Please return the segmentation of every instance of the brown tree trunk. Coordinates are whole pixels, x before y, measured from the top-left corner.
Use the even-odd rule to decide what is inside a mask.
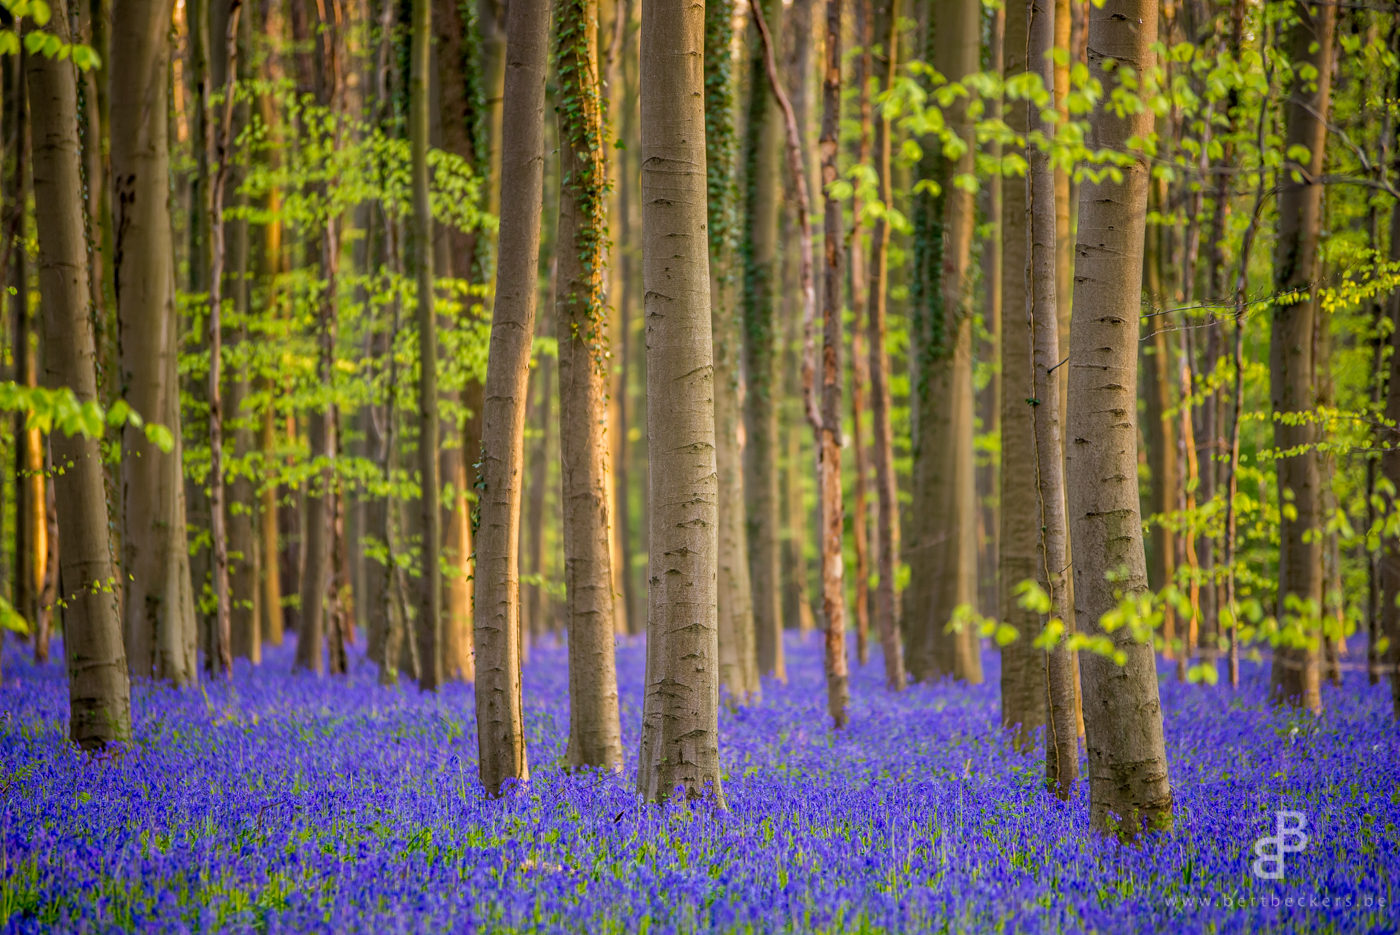
[[[1073,317],[1068,376],[1070,406],[1066,463],[1077,629],[1091,635],[1105,634],[1099,620],[1118,603],[1118,593],[1142,594],[1147,588],[1138,488],[1136,396],[1141,277],[1149,168],[1140,159],[1124,169],[1121,183],[1109,178],[1080,184],[1074,305],[1085,312]],[[1086,653],[1080,663],[1090,785],[1090,811],[1093,828],[1127,837],[1171,825],[1171,800],[1153,649],[1123,627],[1107,635],[1126,662]],[[1156,0],[1112,0],[1090,10],[1088,44],[1099,53],[1090,71],[1108,87],[1119,79],[1104,68],[1107,61],[1140,75],[1153,66],[1158,14]],[[1150,110],[1119,118],[1103,99],[1091,114],[1090,147],[1126,150],[1129,137],[1151,134],[1153,119]]]
[[[777,372],[779,349],[774,290],[778,274],[778,228],[781,206],[781,118],[767,78],[762,46],[755,31],[750,35],[749,96],[744,142],[744,196],[743,291],[745,395],[743,400],[745,433],[744,474],[756,649],[760,673],[787,681],[781,633],[783,628],[778,475],[778,396],[782,385]],[[762,7],[775,39],[781,34],[782,4],[769,0]]]
[[[976,600],[976,501],[974,481],[972,363],[972,316],[967,282],[975,210],[971,193],[953,184],[954,176],[973,171],[973,149],[970,144],[957,160],[926,152],[926,165],[935,172],[942,192],[923,206],[923,223],[916,235],[916,321],[911,343],[916,357],[914,530],[908,553],[912,584],[905,595],[904,624],[910,638],[910,672],[919,681],[949,676],[975,684],[981,682],[980,641],[973,627],[947,631],[957,609]],[[952,81],[978,70],[979,4],[973,0],[929,4],[929,42],[934,67]],[[971,144],[965,100],[949,109],[945,119]]]
[[[610,449],[607,437],[607,315],[603,280],[606,240],[605,194],[606,183],[597,44],[597,0],[560,0],[555,13],[555,60],[560,83],[559,131],[560,187],[557,263],[556,318],[559,364],[561,494],[569,664],[570,729],[568,755],[570,766],[621,770],[622,758],[615,653],[615,599],[610,532]]]
[[[1002,281],[1001,376],[1002,382],[998,618],[1015,629],[1017,637],[1002,647],[1000,686],[1003,726],[1013,731],[1013,743],[1017,749],[1029,749],[1035,734],[1045,723],[1044,654],[1032,645],[1042,628],[1038,613],[1020,605],[1019,586],[1026,580],[1040,580],[1042,566],[1037,548],[1041,536],[1037,485],[1026,481],[1037,476],[1033,411],[1026,401],[1035,398],[1032,363],[1032,330],[1027,327],[1027,311],[1030,307],[1029,278],[1028,185],[1013,178],[1003,189],[1002,216]],[[1006,9],[1003,68],[1007,80],[1027,71],[1028,3],[1011,3]],[[1027,132],[1029,115],[1025,99],[1007,101],[1005,120],[1018,135]],[[1006,144],[1006,155],[1028,155],[1015,142]]]
[[[55,492],[63,507],[58,519],[63,546],[60,560],[66,661],[69,680],[70,739],[86,750],[96,750],[131,738],[130,691],[115,590],[118,582],[110,551],[109,526],[99,438],[55,431],[50,438],[55,464]],[[88,306],[90,296],[82,199],[76,70],[70,62],[40,54],[27,56],[28,91],[33,119],[35,219],[39,241],[39,273],[45,337],[45,385],[52,389],[71,388],[81,404],[97,403],[96,350]],[[53,15],[47,29],[62,41],[69,41],[66,0],[53,0]]]
[[[865,264],[864,233],[861,217],[862,205],[857,194],[852,203],[852,226],[849,249],[851,325],[851,405],[854,476],[852,487],[852,534],[855,563],[854,608],[856,623],[857,662],[862,666],[868,661],[871,600],[869,585],[870,565],[869,516],[867,497],[869,470],[864,421],[868,406],[869,364],[865,335],[868,286]],[[859,49],[854,59],[853,79],[856,91],[859,126],[855,155],[856,165],[869,165],[872,112],[868,84],[872,63],[873,26],[872,17],[872,0],[855,0],[854,40]]]
[[[125,578],[125,641],[131,671],[183,685],[197,680],[196,628],[186,531],[177,364],[174,256],[169,193],[170,175],[167,128],[167,83],[172,0],[116,0],[113,8],[112,73],[124,76],[113,87],[110,125],[118,315],[120,320],[122,383],[128,403],[150,424],[165,426],[173,443],[168,453],[151,441],[144,429],[129,425],[123,431],[123,574]]]
[[[1033,446],[1039,518],[1039,582],[1049,596],[1051,616],[1069,627],[1074,619],[1066,582],[1070,566],[1063,453],[1059,413],[1060,384],[1063,380],[1060,362],[1057,265],[1058,255],[1056,181],[1049,154],[1041,146],[1031,147],[1026,185],[1029,220],[1029,296],[1028,311],[1033,373],[1029,404],[1033,426]],[[1046,785],[1062,799],[1069,800],[1078,777],[1078,738],[1072,654],[1063,640],[1045,650],[1043,666],[1046,720],[1044,743]],[[1056,27],[1054,0],[1031,0],[1028,25],[1027,64],[1053,93],[1056,74],[1051,58]],[[1039,107],[1027,107],[1029,135],[1052,137],[1055,129],[1042,118]]]
[[[723,805],[719,756],[716,580],[718,523],[707,226],[703,81],[704,7],[681,0],[643,0],[641,34],[641,153],[648,372],[648,435],[650,443],[650,589],[645,692],[637,792],[648,801],[665,801],[679,789],[686,798],[709,797]]]
[[[412,219],[412,259],[415,277],[419,370],[417,407],[419,412],[418,457],[419,498],[416,520],[422,552],[417,600],[416,634],[419,656],[418,685],[423,691],[436,691],[442,681],[443,587],[441,560],[440,458],[437,371],[437,321],[433,253],[433,219],[429,201],[428,152],[432,14],[431,0],[413,0],[412,7],[408,127],[411,141]]]
[[[842,203],[831,192],[838,179],[841,82],[841,36],[842,0],[826,0],[825,62],[823,72],[823,100],[820,141],[822,186],[824,195],[823,338],[821,353],[821,419],[815,427],[818,447],[821,512],[821,593],[825,629],[825,664],[829,712],[837,730],[848,724],[849,690],[845,635],[846,626],[843,539],[844,512],[841,469],[842,408],[841,403],[841,352],[844,336],[842,313],[844,258]]]
[[[1271,698],[1315,713],[1321,711],[1317,621],[1322,611],[1323,579],[1321,488],[1317,449],[1318,429],[1309,416],[1289,418],[1289,414],[1312,414],[1316,404],[1313,334],[1317,306],[1316,285],[1323,188],[1319,178],[1323,168],[1331,82],[1335,5],[1307,3],[1296,7],[1297,20],[1288,30],[1288,55],[1294,69],[1312,66],[1316,80],[1297,79],[1284,108],[1286,147],[1303,147],[1311,153],[1306,166],[1291,161],[1280,170],[1274,276],[1274,291],[1283,297],[1273,305],[1270,344],[1271,407],[1275,415],[1274,446],[1287,454],[1277,459],[1277,480],[1280,509],[1280,546],[1277,614],[1288,630],[1281,645],[1275,647],[1271,676]]]
[[[544,131],[544,89],[548,44],[549,6],[543,0],[516,0],[507,10],[507,41],[500,187],[503,210],[483,414],[476,572],[475,636],[478,664],[476,688],[480,775],[488,794],[498,796],[507,780],[528,781],[520,671],[519,532],[522,490],[525,399],[536,306],[536,287],[543,199]]]
[[[887,686],[897,692],[906,687],[903,647],[896,618],[897,598],[894,573],[899,561],[898,507],[891,421],[890,361],[887,346],[887,305],[889,224],[883,213],[876,221],[872,236],[869,311],[870,361],[874,463],[877,499],[877,580],[875,594],[875,626],[882,644]],[[898,66],[899,19],[902,0],[881,0],[879,34],[886,43],[883,88],[891,88]],[[883,109],[875,127],[876,168],[880,202],[887,207],[891,202],[891,121]]]

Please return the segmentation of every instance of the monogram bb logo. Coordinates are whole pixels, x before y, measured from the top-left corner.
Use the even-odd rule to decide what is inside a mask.
[[[1253,848],[1256,858],[1252,863],[1252,871],[1257,878],[1278,880],[1284,876],[1285,854],[1300,852],[1306,848],[1310,837],[1303,830],[1307,825],[1307,818],[1302,812],[1284,810],[1276,812],[1276,834],[1263,836],[1254,843]]]

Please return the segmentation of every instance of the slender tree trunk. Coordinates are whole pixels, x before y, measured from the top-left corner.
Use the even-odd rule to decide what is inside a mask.
[[[711,797],[722,806],[718,720],[719,685],[716,592],[718,522],[707,228],[703,81],[704,5],[680,0],[643,0],[641,30],[641,153],[648,372],[648,434],[650,445],[650,586],[645,693],[637,788],[644,799],[663,802],[680,789],[686,798]]]
[[[422,552],[416,622],[420,666],[417,684],[424,691],[436,691],[442,680],[442,639],[443,585],[441,569],[441,530],[437,364],[437,323],[433,258],[433,221],[430,203],[427,158],[429,142],[430,41],[433,26],[431,0],[412,0],[409,121],[413,207],[413,259],[415,281],[419,360],[418,403],[419,416],[418,465],[419,493],[417,521]]]
[[[1039,582],[1049,596],[1051,616],[1072,627],[1073,615],[1066,583],[1070,566],[1063,452],[1059,413],[1059,384],[1063,381],[1060,363],[1057,266],[1058,258],[1056,179],[1049,153],[1037,145],[1030,148],[1026,193],[1029,222],[1029,302],[1027,306],[1032,360],[1032,393],[1028,398],[1033,426],[1033,446],[1039,518]],[[1045,687],[1045,775],[1048,788],[1067,801],[1078,778],[1078,739],[1072,654],[1063,639],[1044,651],[1043,676]],[[1031,0],[1028,26],[1027,65],[1053,92],[1056,75],[1052,57],[1056,24],[1054,0]],[[1027,107],[1029,135],[1052,137],[1055,129],[1042,118],[1040,107]]]
[[[1140,355],[1145,373],[1143,384],[1146,451],[1150,478],[1147,507],[1151,528],[1147,586],[1156,593],[1175,581],[1178,544],[1173,522],[1167,515],[1175,510],[1182,485],[1178,462],[1178,448],[1174,424],[1168,413],[1172,407],[1173,363],[1166,327],[1168,319],[1158,315],[1148,319],[1151,334],[1142,344]],[[1161,225],[1153,225],[1144,235],[1143,288],[1148,309],[1164,309],[1170,303],[1160,275],[1163,247]],[[1167,647],[1165,654],[1169,659],[1178,656],[1175,608],[1169,603],[1165,606],[1162,628]],[[1149,209],[1163,212],[1167,209],[1162,197],[1155,192],[1149,194]]]
[[[128,403],[149,422],[166,427],[174,444],[167,453],[149,439],[144,429],[128,425],[123,431],[122,454],[126,650],[131,671],[183,685],[197,680],[196,630],[186,531],[177,365],[174,251],[170,219],[170,170],[167,140],[167,81],[172,0],[114,0],[111,72],[124,76],[114,85],[111,106],[111,149],[118,317],[120,322],[122,383]]]
[[[555,25],[555,59],[559,82],[560,192],[557,261],[556,322],[559,356],[561,479],[569,667],[570,729],[568,757],[571,766],[621,770],[622,760],[615,653],[615,599],[610,533],[610,449],[607,437],[607,316],[603,276],[606,253],[606,178],[597,43],[597,0],[559,0]]]
[[[737,141],[734,126],[734,85],[731,66],[734,8],[733,0],[710,0],[706,6],[705,52],[707,189],[714,380],[719,523],[717,591],[720,680],[734,703],[744,705],[757,702],[760,690],[754,628],[740,429],[740,378],[741,324],[734,307],[736,281],[734,263],[739,227],[737,212]]]
[[[787,681],[782,642],[778,469],[778,330],[776,325],[774,286],[778,276],[778,229],[782,186],[780,173],[782,129],[776,103],[767,80],[761,44],[755,32],[750,36],[749,97],[744,142],[744,190],[743,290],[745,395],[743,400],[745,425],[744,482],[747,505],[750,576],[754,607],[755,644],[760,672]],[[762,7],[769,26],[777,34],[781,32],[782,4],[769,0]]]
[[[236,367],[227,386],[224,411],[232,432],[233,467],[227,506],[227,553],[230,590],[231,644],[233,656],[261,662],[260,595],[258,584],[261,560],[255,511],[256,491],[248,461],[254,447],[252,413],[243,410],[250,394],[248,366]],[[249,292],[248,273],[249,232],[246,217],[224,218],[222,236],[225,241],[224,262],[235,321],[228,346],[231,357],[248,341]],[[211,61],[211,80],[215,86],[224,89],[225,101],[233,95],[238,75],[237,60],[246,57],[250,42],[247,14],[234,23],[235,43],[216,46]],[[230,162],[224,183],[224,201],[231,199],[237,208],[246,208],[246,198],[239,190],[245,170],[240,162]],[[235,4],[232,0],[223,0],[212,7],[211,31],[215,37],[227,38]],[[235,97],[224,159],[233,159],[229,144],[247,123],[249,106]]]
[[[209,137],[209,158],[213,173],[210,183],[209,319],[208,324],[210,362],[207,389],[209,407],[211,548],[213,588],[216,602],[207,667],[212,674],[231,676],[233,645],[226,486],[224,476],[224,426],[222,380],[223,330],[223,281],[227,257],[224,209],[231,154],[237,62],[237,32],[242,0],[211,0],[224,11],[219,18],[227,33],[217,37],[223,44],[221,58],[231,78],[223,84],[218,113],[206,109],[205,117],[215,117]]]
[[[55,492],[63,507],[58,519],[62,543],[61,566],[65,655],[69,680],[70,739],[86,750],[96,750],[131,738],[130,693],[116,594],[117,578],[110,551],[100,438],[54,432],[50,439],[55,465]],[[26,67],[33,125],[35,217],[39,243],[39,273],[45,337],[45,385],[51,389],[71,388],[81,403],[97,403],[96,348],[88,307],[90,296],[82,195],[76,70],[70,62],[40,54],[27,56]],[[67,0],[53,0],[53,14],[47,29],[63,41],[69,41]]]
[[[981,280],[978,288],[983,297],[982,316],[986,337],[977,349],[978,358],[990,365],[990,376],[976,399],[980,435],[1000,437],[1000,411],[1002,396],[1000,357],[1002,326],[1002,278],[1003,272],[1001,222],[1004,181],[1001,172],[993,172],[979,180],[982,216],[993,232],[980,243]],[[978,609],[981,614],[996,618],[1000,611],[999,571],[1000,483],[1000,458],[980,455],[975,484],[979,506],[978,521],[979,554]],[[988,11],[986,70],[1000,76],[1004,71],[1005,6]],[[987,118],[1004,119],[1003,101],[994,98],[987,101]],[[1003,142],[991,141],[986,146],[987,155],[999,163],[1003,156]]]
[[[308,414],[307,433],[312,461],[328,464],[309,480],[305,491],[304,526],[305,531],[304,566],[301,577],[296,666],[321,675],[325,669],[322,641],[336,635],[327,628],[336,611],[332,589],[337,485],[334,471],[329,465],[338,451],[336,407],[332,401]],[[291,4],[292,37],[306,50],[297,55],[297,84],[302,94],[312,94],[317,104],[337,114],[339,110],[339,71],[337,30],[341,14],[337,0],[313,7]],[[325,386],[331,385],[337,327],[337,275],[339,251],[339,219],[328,204],[321,205],[326,215],[315,223],[308,251],[309,265],[319,270],[320,278],[316,315],[317,378]],[[314,186],[317,201],[327,201],[324,182]]]
[[[1069,416],[1067,478],[1077,628],[1091,635],[1105,634],[1099,620],[1117,604],[1117,593],[1141,594],[1147,587],[1138,491],[1136,395],[1140,297],[1148,176],[1146,163],[1137,161],[1124,169],[1121,183],[1108,178],[1081,183],[1075,271],[1075,307],[1085,311],[1073,318],[1069,356]],[[1126,663],[1088,653],[1080,660],[1088,759],[1091,822],[1096,829],[1130,837],[1171,824],[1171,801],[1153,647],[1136,641],[1125,626],[1107,635]],[[1141,74],[1153,66],[1158,12],[1155,0],[1111,0],[1090,11],[1088,46],[1103,56],[1095,59],[1091,72],[1108,87],[1119,79],[1105,70],[1105,62]],[[1125,150],[1128,138],[1150,134],[1153,121],[1150,110],[1119,118],[1103,99],[1092,112],[1089,146]]]
[[[1026,326],[1030,306],[1029,201],[1028,182],[1011,179],[1002,191],[1002,313],[1001,375],[1002,385],[1000,447],[1001,455],[999,552],[999,619],[1015,628],[1017,638],[1001,647],[1002,726],[1012,730],[1016,749],[1029,749],[1038,730],[1046,724],[1045,655],[1032,644],[1042,628],[1038,613],[1020,605],[1019,588],[1023,581],[1041,579],[1043,564],[1036,548],[1042,536],[1038,505],[1039,487],[1026,481],[1038,473],[1034,417],[1040,415],[1025,402],[1036,398],[1033,381],[1038,372],[1032,369],[1032,330]],[[1006,7],[1003,68],[1007,81],[1027,71],[1028,2],[1013,2]],[[1029,110],[1025,99],[1007,101],[1005,120],[1017,134],[1028,131]],[[1023,146],[1007,142],[1005,155],[1026,157]]]
[[[14,416],[14,482],[15,517],[13,607],[31,626],[36,662],[47,662],[49,653],[48,615],[40,601],[48,555],[43,437],[37,428],[28,428],[26,414],[19,413]],[[14,78],[10,92],[11,170],[9,208],[5,221],[10,278],[8,283],[13,334],[14,381],[22,387],[38,386],[39,348],[34,312],[29,303],[29,273],[27,255],[27,195],[30,145],[29,110],[26,98],[27,51],[14,55]]]
[[[279,540],[279,487],[272,478],[263,478],[258,500],[259,544],[261,559],[259,574],[260,610],[258,628],[262,640],[274,646],[282,645],[284,634],[283,592],[281,585],[281,550]],[[281,272],[281,224],[277,221],[276,198],[274,194],[267,199],[270,217],[275,218],[261,229],[258,256],[259,276],[268,284],[269,298],[275,296],[276,282]],[[265,463],[271,465],[276,462],[277,441],[275,408],[270,398],[263,411],[258,438],[258,450]],[[275,392],[275,383],[269,377],[260,381],[262,391],[271,397]]]
[[[1323,188],[1318,178],[1323,168],[1331,79],[1336,5],[1308,3],[1296,7],[1297,21],[1288,28],[1288,56],[1294,69],[1311,68],[1316,79],[1297,78],[1284,109],[1286,146],[1306,148],[1310,154],[1306,166],[1290,162],[1280,170],[1274,276],[1275,292],[1284,296],[1273,305],[1270,345],[1271,406],[1275,415],[1274,442],[1283,455],[1277,462],[1280,533],[1278,612],[1280,622],[1290,621],[1297,633],[1285,634],[1285,643],[1275,647],[1271,678],[1271,698],[1317,713],[1321,710],[1317,621],[1322,612],[1323,580],[1321,485],[1317,452],[1318,430],[1310,416],[1316,405],[1313,333],[1318,301],[1315,293]]]
[[[1390,536],[1383,540],[1379,562],[1379,574],[1381,618],[1379,622],[1380,637],[1388,641],[1383,668],[1389,675],[1394,717],[1400,721],[1400,537]],[[1394,425],[1400,426],[1400,288],[1391,292],[1388,303],[1388,314],[1392,325],[1384,415]],[[1379,433],[1383,441],[1380,468],[1381,475],[1391,483],[1393,489],[1400,490],[1400,430]],[[1400,260],[1400,203],[1392,208],[1390,227],[1390,258],[1392,262]],[[1399,498],[1392,495],[1391,510],[1395,509]]]
[[[842,311],[844,260],[842,204],[831,192],[838,179],[841,79],[841,36],[842,0],[826,0],[825,62],[823,72],[823,101],[820,142],[822,187],[824,195],[823,338],[821,357],[821,419],[815,427],[818,447],[821,512],[821,591],[825,628],[825,663],[829,712],[838,730],[848,723],[849,694],[846,643],[845,583],[843,571],[843,533],[844,511],[841,471],[842,362],[841,351],[844,338]]]
[[[869,313],[870,361],[874,462],[877,498],[877,581],[875,593],[875,624],[883,649],[887,687],[901,692],[906,684],[903,649],[896,617],[897,598],[894,573],[899,561],[898,507],[891,420],[890,362],[887,346],[887,297],[890,226],[884,213],[876,221],[872,234]],[[891,88],[898,66],[899,20],[902,0],[881,0],[879,34],[886,44],[883,87]],[[875,146],[879,199],[884,206],[891,205],[891,121],[883,108],[875,126]]]
[[[507,780],[528,781],[520,671],[519,532],[522,494],[525,399],[536,306],[536,287],[543,199],[544,135],[544,86],[548,47],[549,7],[545,0],[516,0],[507,10],[507,53],[502,136],[501,203],[503,210],[484,404],[478,510],[475,627],[478,667],[476,689],[480,774],[488,795],[500,795]]]
[[[865,334],[866,322],[865,303],[868,295],[861,202],[858,196],[852,202],[852,226],[849,251],[851,323],[851,405],[854,476],[852,487],[852,534],[855,563],[854,608],[856,621],[857,663],[862,666],[868,661],[871,606],[869,518],[867,495],[869,471],[864,419],[868,407],[869,363]],[[854,80],[859,122],[855,159],[857,165],[869,165],[872,115],[868,81],[873,61],[872,48],[874,33],[872,18],[872,0],[855,0],[855,21],[854,38],[859,50],[854,59]]]

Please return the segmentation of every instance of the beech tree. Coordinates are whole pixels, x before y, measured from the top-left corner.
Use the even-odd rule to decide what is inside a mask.
[[[749,542],[740,433],[741,322],[735,308],[736,291],[735,258],[738,237],[736,144],[731,53],[734,37],[733,0],[709,0],[705,11],[705,52],[707,189],[712,321],[719,523],[717,597],[721,681],[736,704],[757,703],[760,688],[749,558]]]
[[[501,197],[502,212],[483,414],[476,549],[475,640],[477,651],[476,707],[480,778],[489,795],[500,795],[506,780],[527,781],[529,776],[524,734],[521,680],[519,548],[524,459],[523,448],[528,368],[537,302],[536,280],[543,206],[544,94],[548,50],[549,6],[546,0],[514,0],[507,10],[507,45],[502,126]]]
[[[719,764],[717,611],[716,604],[717,498],[707,223],[704,112],[704,5],[677,0],[643,0],[641,19],[641,118],[644,286],[646,295],[648,428],[650,452],[650,598],[647,631],[645,692],[637,791],[647,800],[662,801],[679,788],[686,797],[711,797],[723,803]]]
[[[1319,646],[1323,591],[1322,487],[1317,448],[1319,434],[1311,416],[1316,406],[1314,331],[1323,186],[1321,182],[1329,107],[1336,8],[1333,4],[1299,2],[1293,9],[1294,19],[1287,32],[1287,54],[1294,73],[1284,110],[1285,136],[1290,161],[1280,170],[1274,284],[1278,299],[1273,307],[1269,357],[1275,446],[1280,450],[1276,476],[1280,507],[1278,617],[1298,632],[1284,633],[1285,644],[1275,647],[1270,688],[1274,700],[1319,713],[1321,709]],[[1307,164],[1292,161],[1295,147],[1309,152]]]
[[[1091,114],[1089,147],[1132,154],[1118,182],[1109,174],[1080,183],[1073,307],[1069,352],[1069,414],[1066,464],[1076,626],[1087,635],[1105,634],[1100,620],[1117,605],[1119,593],[1142,594],[1147,588],[1137,469],[1137,368],[1143,241],[1146,221],[1148,165],[1128,141],[1147,137],[1154,125],[1150,108],[1120,117],[1102,97]],[[1114,830],[1125,838],[1172,825],[1172,806],[1153,648],[1124,626],[1107,635],[1124,660],[1084,653],[1081,664],[1082,701],[1087,744],[1091,823],[1098,831]],[[1111,0],[1090,10],[1087,43],[1096,52],[1090,71],[1109,88],[1127,71],[1140,76],[1153,66],[1158,16],[1156,0]]]
[[[171,221],[167,102],[170,22],[174,0],[114,0],[111,70],[124,78],[112,83],[110,131],[116,297],[121,347],[121,377],[125,401],[149,423],[161,426],[170,433],[167,451],[145,430],[128,423],[122,433],[122,533],[126,652],[131,671],[183,685],[197,680],[196,629],[186,530],[178,381],[174,257]]]
[[[99,438],[60,429],[51,434],[59,528],[65,657],[69,684],[69,737],[83,749],[93,750],[131,739],[130,689],[116,591],[118,581],[110,550],[108,515]],[[40,53],[27,56],[26,69],[32,126],[33,174],[44,341],[44,385],[52,389],[71,389],[80,403],[98,402],[95,340],[87,306],[90,298],[81,178],[76,69],[72,61]],[[51,34],[66,43],[69,39],[67,0],[52,0]]]
[[[569,652],[570,716],[569,765],[620,770],[622,759],[614,647],[616,601],[609,530],[611,524],[609,487],[611,452],[607,438],[607,319],[603,275],[607,230],[604,199],[607,189],[597,45],[598,0],[559,0],[555,16],[555,56],[558,91],[560,181],[555,323],[558,342],[558,373],[566,616]]]

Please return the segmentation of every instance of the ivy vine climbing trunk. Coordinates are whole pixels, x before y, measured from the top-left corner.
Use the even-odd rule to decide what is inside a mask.
[[[974,481],[971,293],[968,280],[975,208],[972,193],[955,180],[973,171],[973,150],[965,97],[948,109],[945,120],[969,145],[956,157],[926,144],[924,167],[941,188],[936,197],[926,192],[917,197],[911,345],[914,365],[915,462],[912,540],[907,555],[911,571],[910,588],[905,592],[904,625],[908,636],[911,674],[922,681],[947,676],[972,683],[982,682],[979,637],[972,627],[948,630],[958,608],[976,601],[976,501]],[[955,82],[978,69],[980,5],[976,0],[928,3],[928,46],[935,69]]]
[[[664,801],[679,790],[686,798],[709,797],[723,804],[719,756],[718,705],[719,688],[716,589],[718,523],[707,229],[704,74],[704,4],[678,0],[641,0],[641,182],[643,209],[643,256],[647,341],[648,434],[650,445],[650,601],[647,634],[645,691],[637,792],[648,801]]]
[[[757,702],[760,690],[754,628],[755,621],[750,574],[748,532],[741,445],[740,372],[741,324],[735,309],[735,256],[738,237],[736,136],[734,125],[734,84],[732,70],[734,0],[708,0],[705,17],[705,112],[710,265],[710,296],[715,374],[714,379],[719,526],[718,533],[717,607],[721,681],[733,702],[742,705]]]
[[[1107,636],[1121,660],[1085,652],[1081,666],[1082,699],[1088,757],[1092,827],[1131,838],[1149,829],[1171,827],[1171,800],[1153,647],[1136,640],[1128,626],[1106,634],[1099,621],[1118,604],[1118,592],[1139,596],[1147,590],[1137,468],[1137,352],[1148,173],[1146,162],[1140,155],[1122,169],[1121,182],[1109,177],[1081,182],[1076,250],[1074,308],[1069,351],[1069,418],[1066,462],[1075,612],[1078,629],[1092,636]],[[1110,0],[1089,12],[1088,34],[1092,75],[1111,89],[1123,74],[1143,75],[1153,66],[1158,17],[1157,0]],[[1153,130],[1151,110],[1120,117],[1103,97],[1091,113],[1088,146],[1130,152],[1129,139],[1145,139]]]
[[[56,431],[50,437],[56,499],[63,507],[58,513],[65,657],[69,684],[69,737],[83,749],[96,750],[131,738],[130,691],[117,598],[118,581],[111,555],[100,437]],[[43,384],[51,389],[70,388],[83,405],[98,401],[95,339],[88,308],[90,294],[81,179],[76,67],[69,61],[36,53],[26,59],[34,157],[33,176],[45,353]],[[52,0],[53,15],[47,29],[61,41],[70,41],[66,0]]]
[[[561,490],[566,624],[568,636],[570,719],[568,755],[570,766],[621,770],[622,758],[614,643],[616,602],[612,566],[609,422],[607,316],[603,277],[606,254],[607,226],[605,198],[607,190],[597,39],[598,0],[559,0],[555,14],[555,38],[560,184],[557,248],[556,332],[558,344]]]
[[[132,672],[184,685],[197,681],[196,628],[186,531],[178,382],[174,252],[171,221],[167,102],[170,22],[174,0],[116,0],[113,5],[112,73],[124,76],[112,84],[110,128],[115,244],[115,277],[120,337],[121,378],[126,400],[149,424],[163,427],[159,432],[128,425],[122,432],[123,521],[122,528],[126,652]]]
[[[1321,180],[1329,109],[1336,5],[1307,2],[1293,8],[1294,19],[1287,29],[1287,53],[1295,75],[1283,110],[1288,161],[1280,170],[1278,184],[1278,229],[1275,242],[1274,291],[1281,297],[1273,304],[1270,343],[1270,380],[1275,446],[1282,454],[1277,460],[1277,485],[1280,508],[1278,606],[1279,621],[1288,621],[1283,644],[1274,647],[1270,693],[1274,701],[1316,712],[1321,710],[1319,651],[1323,590],[1323,527],[1321,478],[1317,448],[1319,429],[1311,417],[1317,403],[1313,346],[1314,319],[1318,312],[1317,284],[1323,189]],[[1298,147],[1309,152],[1306,162],[1295,161],[1293,154]]]
[[[507,780],[528,781],[529,773],[524,734],[521,676],[519,549],[523,470],[523,446],[529,359],[534,330],[541,217],[543,212],[544,126],[544,94],[548,47],[549,7],[547,0],[516,0],[508,6],[500,184],[502,209],[491,333],[484,398],[476,544],[475,640],[477,651],[476,710],[481,781],[490,795],[500,795]]]

